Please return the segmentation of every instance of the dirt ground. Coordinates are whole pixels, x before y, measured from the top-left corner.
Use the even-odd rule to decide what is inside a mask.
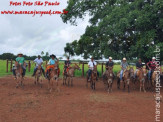
[[[20,88],[16,89],[16,82],[14,81],[12,76],[7,76],[9,77],[0,78],[0,122],[151,122],[155,121],[155,106],[154,93],[150,92],[139,92],[138,87],[134,91],[131,83],[131,91],[129,94],[127,91],[117,90],[116,84],[114,81],[113,88],[113,92],[109,94],[104,90],[104,86],[102,81],[98,81],[96,85],[96,90],[94,91],[91,90],[89,86],[87,89],[85,85],[86,81],[84,78],[74,78],[74,87],[63,86],[61,78],[59,81],[59,87],[60,91],[55,90],[50,93],[47,88],[47,80],[43,80],[43,89],[34,84],[34,78],[26,78],[23,83],[25,84],[24,89]],[[163,102],[161,102],[161,112],[163,112],[163,107]],[[163,117],[160,119],[163,121]]]

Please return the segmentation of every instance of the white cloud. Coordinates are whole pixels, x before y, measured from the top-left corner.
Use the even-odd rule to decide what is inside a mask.
[[[62,20],[59,15],[44,15],[41,17],[38,15],[34,17],[30,15],[0,15],[0,54],[7,52],[10,52],[16,54],[20,52],[21,52],[27,55],[37,55],[42,51],[56,54],[57,55],[63,55],[64,51],[64,46],[65,46],[67,42],[71,42],[76,39],[79,39],[81,34],[83,34],[85,29],[88,24],[88,18],[90,17],[86,17],[85,21],[79,20],[78,22],[79,26],[71,26],[70,24],[66,24],[62,22]],[[9,1],[11,0],[1,0],[0,3],[0,11],[5,10],[35,10],[33,9],[42,10],[47,10],[51,9],[58,10],[63,10],[67,5],[67,4],[66,0],[60,1],[62,5],[55,7],[35,7],[37,6],[29,7],[19,7],[9,6]],[[19,1],[23,1],[21,0],[16,0]],[[34,1],[36,0],[32,0],[30,1]],[[52,1],[54,0],[50,0],[48,1]]]

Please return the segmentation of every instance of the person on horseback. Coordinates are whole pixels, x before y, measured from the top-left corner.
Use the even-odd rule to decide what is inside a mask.
[[[112,57],[109,57],[109,61],[107,61],[105,66],[106,70],[104,73],[103,72],[103,77],[105,80],[106,76],[106,71],[109,69],[107,68],[112,68],[113,70],[114,62],[112,61]]]
[[[50,61],[49,59],[48,65],[45,71],[46,73],[46,78],[50,77],[49,76],[50,69],[51,69],[55,68],[55,64],[58,60],[54,54],[50,55]]]
[[[69,57],[67,57],[67,59],[64,63],[64,74],[66,75],[69,68],[70,68],[71,60],[70,62]]]
[[[22,53],[19,53],[17,58],[16,58],[14,67],[12,71],[13,71],[13,75],[14,75],[16,79],[16,72],[15,71],[17,66],[17,62],[19,65],[20,63],[23,70],[23,75],[22,73],[23,77],[25,76],[26,68],[25,58],[24,58]]]
[[[40,64],[43,74],[45,78],[45,72],[43,66],[41,66],[43,64],[43,60],[40,55],[38,55],[38,59],[37,57],[34,61],[36,64],[35,69],[34,67],[34,72],[32,76],[36,76],[35,75],[38,67]]]
[[[126,58],[123,58],[122,62],[121,63],[121,67],[120,78],[120,82],[122,82],[123,74],[126,69],[127,69],[128,65],[127,60],[126,62]]]
[[[93,57],[92,57],[90,62],[89,60],[88,66],[89,70],[88,71],[88,81],[92,80],[91,79],[91,77],[90,77],[93,69],[94,69],[95,66],[97,66],[97,63],[95,62]],[[97,72],[98,77],[99,75],[99,73]]]
[[[152,61],[149,61],[147,64],[148,69],[149,67],[148,76],[148,80],[150,80],[153,72],[154,72],[154,71],[156,67],[157,62],[155,61],[155,57],[152,57]]]
[[[138,61],[136,64],[136,69],[134,74],[134,78],[136,78],[138,70],[139,70],[145,65],[143,65],[140,57]]]

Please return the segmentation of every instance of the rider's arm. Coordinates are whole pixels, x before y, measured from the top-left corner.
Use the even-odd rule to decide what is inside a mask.
[[[151,68],[149,66],[150,61],[149,63],[148,61],[147,65],[150,70]]]

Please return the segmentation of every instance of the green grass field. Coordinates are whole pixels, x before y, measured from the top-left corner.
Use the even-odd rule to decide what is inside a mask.
[[[0,77],[7,76],[5,75],[10,75],[13,73],[11,72],[10,71],[10,62],[8,68],[8,74],[6,71],[6,60],[0,60]],[[29,73],[28,71],[28,67],[26,71],[26,76],[30,76],[34,73],[33,72],[35,65],[34,63],[31,63],[31,68]],[[120,65],[114,65],[113,71],[116,73],[119,71],[120,71]],[[98,71],[100,73],[100,77],[102,73],[102,66],[100,63],[97,67]],[[78,71],[77,69],[75,72],[75,76],[82,76],[82,70]],[[59,66],[61,71],[60,73],[60,76],[62,76],[63,70],[63,62],[62,63],[61,61]],[[88,66],[86,63],[84,66],[84,73],[86,77],[86,73],[88,70]],[[44,67],[45,70],[45,61],[43,65]],[[82,69],[82,65],[80,65],[81,70]],[[105,65],[103,68],[105,72]]]

